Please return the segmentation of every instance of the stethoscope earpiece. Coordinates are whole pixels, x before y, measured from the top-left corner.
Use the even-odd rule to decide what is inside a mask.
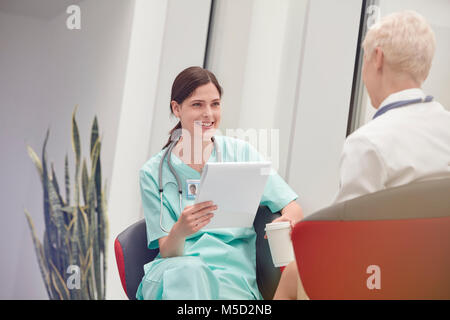
[[[181,129],[177,129],[172,132],[170,139],[172,141],[178,141],[182,134],[182,129],[180,128]]]

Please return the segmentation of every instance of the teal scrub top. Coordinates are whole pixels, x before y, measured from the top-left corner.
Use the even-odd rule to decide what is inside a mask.
[[[200,231],[186,238],[184,250],[184,256],[200,256],[207,265],[214,273],[219,281],[221,299],[243,299],[232,287],[239,287],[250,293],[256,299],[262,298],[259,292],[256,281],[256,249],[255,244],[256,234],[253,228],[229,228]],[[158,184],[159,165],[165,150],[165,148],[146,162],[140,171],[140,181],[141,193],[147,232],[148,248],[154,249],[159,247],[158,239],[168,235],[160,227],[160,200]],[[276,172],[272,171],[268,178],[260,204],[266,206],[273,212],[277,212],[299,197]],[[164,228],[169,230],[177,220],[181,213],[179,206],[179,194],[176,180],[169,169],[166,158],[162,167],[164,192],[163,197],[163,214],[162,221]],[[236,162],[265,161],[261,155],[248,143],[242,140],[223,136],[215,136],[220,149],[223,162]],[[172,153],[171,157],[172,165],[178,174],[182,185],[183,194],[182,201],[182,208],[194,204],[195,200],[187,199],[186,195],[187,185],[186,180],[201,179],[201,174],[186,164]],[[217,162],[215,147],[207,162]],[[151,272],[151,266],[156,265],[154,261],[144,266],[145,273]],[[158,253],[156,260],[163,259]]]

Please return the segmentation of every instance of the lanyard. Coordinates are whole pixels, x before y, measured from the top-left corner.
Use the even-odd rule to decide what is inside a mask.
[[[373,118],[374,119],[380,116],[388,111],[393,109],[410,105],[420,103],[425,103],[430,102],[434,99],[433,98],[432,96],[427,96],[424,98],[422,98],[407,100],[395,102],[382,107],[376,112]]]

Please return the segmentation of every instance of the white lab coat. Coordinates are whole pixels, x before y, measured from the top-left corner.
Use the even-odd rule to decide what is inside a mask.
[[[340,161],[340,186],[335,202],[339,202],[351,199],[366,194],[416,181],[438,178],[450,177],[450,112],[446,111],[437,101],[426,103],[414,104],[390,110],[358,129],[346,139]],[[381,104],[379,108],[394,102],[426,97],[425,93],[419,89],[409,89],[389,95]]]

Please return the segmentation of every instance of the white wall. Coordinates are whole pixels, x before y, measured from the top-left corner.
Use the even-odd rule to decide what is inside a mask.
[[[38,235],[42,238],[44,225],[43,212],[42,189],[38,175],[26,151],[27,144],[33,147],[40,156],[47,126],[51,128],[48,150],[48,159],[55,162],[55,169],[61,184],[63,177],[64,156],[68,152],[71,168],[74,163],[70,137],[71,115],[75,104],[79,105],[77,118],[80,130],[84,157],[88,154],[90,128],[94,115],[98,116],[102,139],[102,174],[110,181],[113,165],[113,157],[116,145],[116,135],[119,118],[134,1],[110,0],[82,1],[39,1],[39,5],[30,5],[30,1],[2,0],[0,4],[0,42],[2,46],[0,53],[0,147],[2,155],[0,168],[1,184],[0,200],[2,207],[0,230],[0,299],[47,299],[29,231],[24,214],[24,207],[29,210],[37,228]],[[81,8],[81,30],[67,30],[66,25],[66,7],[77,2]]]

